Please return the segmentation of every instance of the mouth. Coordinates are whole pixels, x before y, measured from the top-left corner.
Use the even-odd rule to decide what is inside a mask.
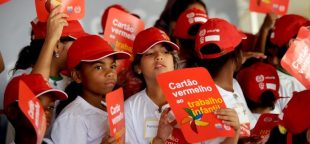
[[[160,63],[156,63],[155,65],[155,69],[159,69],[167,67],[165,65]]]
[[[114,80],[107,80],[104,84],[109,87],[114,87],[116,83],[116,81]]]

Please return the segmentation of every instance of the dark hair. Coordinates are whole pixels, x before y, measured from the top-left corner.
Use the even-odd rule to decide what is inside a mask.
[[[65,92],[67,93],[68,97],[69,98],[63,101],[60,101],[56,108],[56,118],[64,108],[70,103],[76,99],[78,95],[81,95],[82,91],[82,85],[77,83],[73,81],[65,88]],[[77,65],[75,69],[78,70],[82,69],[81,68],[81,63],[78,65]]]
[[[241,54],[241,50],[242,44],[240,43],[235,49],[235,50],[224,55],[220,57],[212,59],[207,59],[201,60],[198,62],[199,66],[205,67],[209,72],[212,77],[214,77],[222,68],[229,59],[234,58],[237,63],[241,66],[241,60],[238,59]],[[200,49],[201,53],[207,54],[211,54],[220,53],[221,51],[219,47],[215,44],[209,44]]]
[[[133,62],[131,64],[132,71],[133,71],[135,76],[138,77],[141,81],[142,79],[142,84],[141,88],[145,88],[146,87],[146,83],[144,78],[142,74],[137,73],[137,69],[136,69],[139,64],[140,66],[140,64],[143,54],[137,54],[134,58]],[[171,46],[166,43],[162,43],[164,47],[168,50],[173,57],[174,67],[174,69],[178,69],[178,64],[179,58],[176,52]]]
[[[45,40],[43,39],[32,39],[29,46],[26,46],[19,52],[18,59],[15,64],[14,68],[11,70],[13,70],[13,74],[16,70],[21,69],[26,69],[33,66],[36,62],[38,58],[43,45]],[[74,39],[69,37],[65,37],[60,39],[60,42],[64,43],[69,41],[73,41]]]
[[[271,108],[271,110],[273,110],[275,106],[276,98],[276,97],[272,91],[268,90],[264,92],[263,92],[260,97],[260,102],[255,102],[249,99],[246,95],[246,98],[245,96],[247,104],[250,110],[252,111],[258,108]]]
[[[189,39],[178,39],[178,43],[180,47],[180,51],[179,53],[181,58],[185,58],[186,59],[186,63],[185,67],[187,68],[192,67],[196,67],[198,66],[197,62],[198,64],[199,59],[195,51],[195,40]],[[185,55],[187,56],[184,56]]]
[[[201,4],[205,9],[207,12],[207,9],[205,3],[201,0],[177,0],[171,1],[173,0],[168,0],[165,8],[161,14],[159,19],[156,22],[154,26],[161,29],[171,36],[172,34],[172,30],[170,27],[170,22],[173,21],[177,21],[177,20],[182,13],[183,12],[192,4],[197,3]]]

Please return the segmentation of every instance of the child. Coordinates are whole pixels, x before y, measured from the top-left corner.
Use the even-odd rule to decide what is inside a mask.
[[[134,42],[133,53],[135,57],[132,66],[134,70],[144,81],[147,88],[134,95],[125,101],[126,132],[126,143],[139,143],[143,144],[150,143],[161,143],[170,142],[173,140],[177,140],[181,143],[187,143],[184,138],[179,128],[175,128],[176,121],[172,121],[168,119],[170,109],[162,92],[156,79],[159,74],[177,69],[178,58],[175,51],[180,49],[178,46],[170,41],[168,36],[162,31],[153,27],[140,32],[137,36]],[[221,118],[219,119],[226,120],[225,118]],[[227,109],[223,109],[224,112]],[[220,112],[219,115],[223,115]],[[236,116],[231,118],[237,118]]]
[[[75,97],[75,100],[64,108],[56,119],[52,129],[51,137],[53,142],[59,144],[75,143],[96,144],[101,143],[102,139],[107,136],[109,131],[107,115],[105,103],[105,96],[107,93],[112,91],[116,83],[117,76],[115,71],[116,67],[116,59],[128,58],[131,56],[127,53],[114,51],[108,43],[98,36],[94,35],[82,37],[74,42],[68,51],[67,66],[71,71],[71,75],[73,82],[68,86],[67,90],[70,97]],[[115,142],[115,138],[105,139],[105,142]],[[78,92],[73,95],[73,92]]]
[[[55,105],[55,100],[64,100],[68,98],[67,94],[62,91],[56,89],[52,89],[43,78],[41,74],[31,74],[29,75],[23,75],[13,78],[9,83],[6,88],[4,96],[4,111],[8,119],[15,129],[15,138],[14,142],[17,144],[24,143],[35,144],[37,139],[35,131],[30,122],[22,112],[18,105],[19,93],[18,94],[19,85],[19,81],[23,81],[36,96],[40,101],[45,113],[47,127],[49,127]]]
[[[255,118],[253,116],[247,105],[241,89],[237,81],[233,77],[234,73],[241,65],[244,61],[242,54],[240,50],[242,45],[241,44],[243,38],[244,40],[245,35],[238,31],[236,27],[226,21],[221,19],[214,18],[209,20],[201,26],[199,31],[196,37],[196,52],[201,60],[200,65],[206,68],[210,73],[227,107],[231,108],[236,110],[241,124],[248,124],[250,120],[250,128],[253,128],[256,122]],[[226,140],[221,139],[213,140],[219,143],[222,141],[233,143],[237,143],[239,136],[240,128],[236,124],[233,128],[235,129],[236,133],[235,137],[232,139],[227,138]]]
[[[304,90],[306,91],[297,92],[293,94],[292,99],[288,102],[287,106],[283,109],[283,113],[280,115],[280,119],[282,119],[280,123],[282,126],[277,127],[273,129],[267,144],[275,144],[273,143],[282,144],[310,144],[310,117],[309,113],[310,107],[309,102],[310,104],[310,90]]]
[[[246,99],[249,108],[257,118],[258,120],[259,115],[263,113],[268,113],[274,110],[276,101],[279,97],[279,92],[278,94],[279,86],[279,78],[276,69],[271,65],[258,62],[249,67],[245,68],[238,72],[237,77],[238,82],[239,82]],[[275,112],[279,113],[282,111],[278,108]]]
[[[198,57],[197,56],[195,52],[195,38],[200,26],[207,21],[208,16],[207,15],[204,11],[194,8],[185,11],[181,14],[176,23],[174,33],[174,37],[176,38],[176,42],[180,47],[180,52],[179,57],[180,55],[180,60],[179,64],[180,68],[189,67],[194,67],[197,62]]]
[[[281,67],[280,62],[280,61],[286,52],[289,46],[289,41],[294,38],[295,38],[297,34],[300,27],[303,26],[308,26],[310,25],[310,21],[307,19],[301,16],[291,14],[289,15],[285,15],[276,20],[276,22],[273,30],[272,30],[266,52],[270,55],[268,61],[269,63],[273,65],[277,68],[277,72],[279,76],[280,80],[280,85],[279,94],[284,97],[288,97],[289,98],[284,98],[277,101],[276,105],[282,109],[284,108],[292,96],[294,91],[300,91],[305,90],[305,88],[297,79],[293,77],[289,74]]]

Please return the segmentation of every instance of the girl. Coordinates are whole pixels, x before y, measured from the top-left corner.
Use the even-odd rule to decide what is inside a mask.
[[[180,49],[179,47],[170,41],[168,36],[162,31],[153,27],[140,32],[137,36],[134,42],[133,53],[135,57],[132,66],[134,70],[144,81],[147,88],[134,95],[125,101],[126,132],[126,142],[131,144],[164,143],[176,139],[181,143],[186,143],[182,134],[178,128],[174,128],[176,122],[168,120],[168,117],[170,109],[162,92],[156,79],[157,75],[177,69],[177,64],[178,58],[175,51]],[[225,117],[219,118],[225,121],[227,116],[232,119],[238,118],[232,114],[223,114],[221,110],[218,114],[222,116],[222,113]],[[175,134],[179,132],[179,135]]]
[[[107,93],[112,91],[116,83],[117,76],[115,71],[116,67],[116,59],[130,58],[129,53],[114,51],[108,43],[98,36],[90,35],[78,39],[73,43],[68,52],[67,68],[70,69],[73,82],[68,87],[67,89],[69,96],[76,98],[71,103],[64,108],[56,119],[53,127],[51,137],[53,142],[59,144],[75,143],[90,144],[96,144],[101,143],[102,139],[107,136],[109,131],[105,101],[105,96]],[[106,139],[103,142],[115,142],[114,138]]]

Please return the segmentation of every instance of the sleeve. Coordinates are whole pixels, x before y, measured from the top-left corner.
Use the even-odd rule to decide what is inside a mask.
[[[125,112],[125,124],[126,128],[125,139],[125,143],[128,144],[137,144],[138,142],[138,140],[135,134],[136,134],[134,127],[134,125],[133,120],[134,122],[132,115],[132,110],[130,106],[130,104],[127,100],[127,102],[125,102],[125,107],[124,105],[125,109],[124,108]]]
[[[51,136],[53,143],[58,144],[67,144],[71,143],[78,144],[86,144],[87,142],[87,128],[86,123],[85,123],[83,118],[78,116],[69,115],[65,115],[58,118],[53,125]]]
[[[17,69],[13,74],[11,78],[12,79],[18,76],[25,74],[30,74],[32,70],[32,68],[29,68],[25,69]]]

